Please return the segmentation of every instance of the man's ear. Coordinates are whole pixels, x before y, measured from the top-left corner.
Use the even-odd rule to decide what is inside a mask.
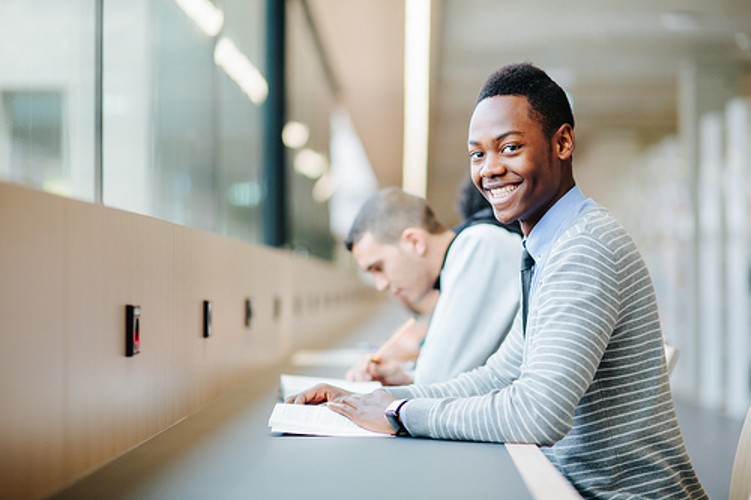
[[[575,146],[575,141],[574,132],[570,124],[564,124],[554,133],[553,142],[554,151],[559,160],[564,161],[571,159]]]
[[[401,233],[400,244],[408,251],[421,257],[427,253],[427,232],[420,228],[408,227]]]

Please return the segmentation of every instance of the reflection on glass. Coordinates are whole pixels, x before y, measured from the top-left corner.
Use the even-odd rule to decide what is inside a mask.
[[[261,211],[264,201],[262,170],[262,104],[269,89],[265,76],[265,0],[107,0],[102,11],[102,102],[96,102],[97,3],[90,0],[1,0],[0,11],[0,180],[17,182],[93,202],[96,190],[96,117],[99,104],[102,112],[102,202],[107,205],[253,242],[261,242]],[[300,3],[288,3],[287,92],[290,123],[284,139],[293,150],[287,156],[287,184],[292,248],[330,259],[334,243],[329,226],[329,201],[338,185],[330,175],[329,116],[336,103],[335,88],[323,68],[322,60]]]
[[[207,2],[111,0],[104,11],[104,197],[106,204],[250,241],[260,241],[260,176],[262,111],[214,59],[218,40],[230,40],[237,53],[256,67],[262,67],[263,27],[263,1],[228,0],[207,7]],[[206,31],[200,14],[201,9],[211,13],[210,20],[223,19],[216,30]]]
[[[95,19],[94,2],[86,0],[69,0],[65,2],[50,0],[3,0],[0,4],[0,68],[0,179],[15,182],[82,199],[93,200],[95,188],[94,181],[94,94],[95,56],[94,47]]]
[[[333,259],[336,243],[331,235],[328,198],[335,187],[326,174],[329,168],[329,148],[331,140],[329,116],[336,103],[335,86],[324,69],[323,60],[329,55],[318,53],[314,30],[301,2],[287,2],[287,23],[287,58],[288,125],[283,138],[287,147],[292,148],[287,153],[288,196],[291,216],[291,246],[299,255],[311,255],[327,259]]]
[[[62,92],[37,92],[31,91],[19,92],[7,91],[2,93],[2,106],[5,114],[4,119],[7,129],[11,178],[34,186],[57,185],[62,191],[64,183],[64,173],[62,139],[63,133]]]

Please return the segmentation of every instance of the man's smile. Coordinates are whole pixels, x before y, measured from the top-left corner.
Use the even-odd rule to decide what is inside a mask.
[[[489,201],[493,204],[504,201],[512,195],[516,191],[520,184],[505,184],[503,185],[488,185],[484,186],[485,190],[488,194]]]

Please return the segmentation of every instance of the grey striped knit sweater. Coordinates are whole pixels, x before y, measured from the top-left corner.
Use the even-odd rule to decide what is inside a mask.
[[[413,436],[460,440],[532,443],[541,444],[546,455],[585,497],[610,498],[707,498],[687,456],[676,418],[666,371],[663,343],[654,291],[649,273],[631,238],[603,207],[595,204],[578,215],[553,245],[531,303],[526,338],[522,337],[520,315],[503,345],[484,366],[442,384],[393,388],[388,391],[398,398],[415,398],[402,409],[402,421]]]

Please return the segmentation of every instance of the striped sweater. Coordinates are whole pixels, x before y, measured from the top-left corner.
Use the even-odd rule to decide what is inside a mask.
[[[581,212],[554,243],[531,302],[526,335],[522,336],[520,314],[501,349],[482,367],[440,384],[407,386],[387,389],[395,397],[412,399],[400,412],[405,426],[413,436],[476,441],[538,443],[551,461],[586,498],[707,498],[685,450],[675,412],[667,376],[663,343],[655,296],[648,270],[629,235],[602,206],[595,204]]]

